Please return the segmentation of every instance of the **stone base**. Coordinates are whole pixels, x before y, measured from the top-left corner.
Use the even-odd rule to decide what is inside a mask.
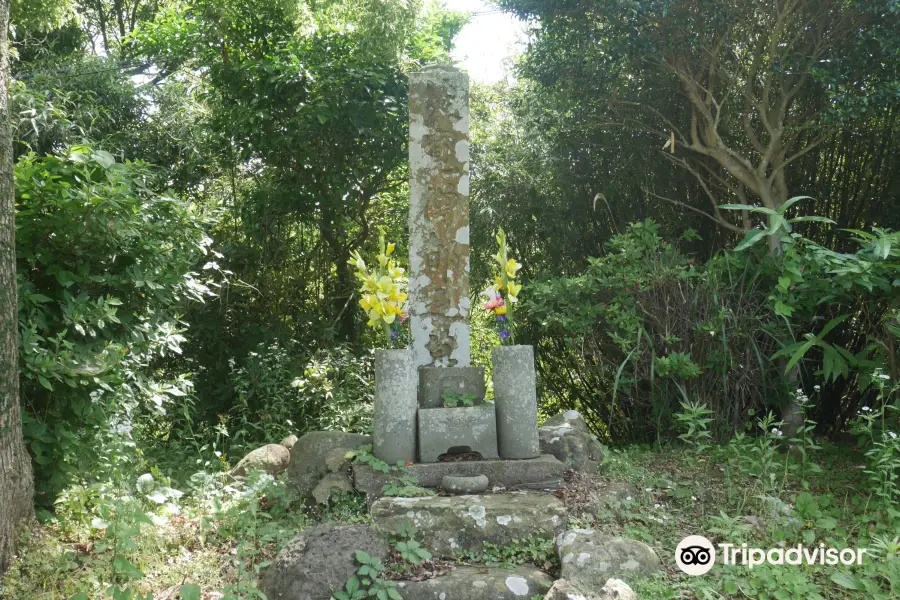
[[[418,420],[419,460],[424,463],[437,462],[440,456],[448,453],[451,448],[456,449],[469,448],[465,451],[478,452],[485,459],[498,459],[495,409],[491,404],[471,407],[439,408],[418,409]]]
[[[551,540],[563,532],[567,521],[565,505],[553,495],[545,493],[515,492],[514,493],[421,498],[384,497],[372,504],[370,512],[375,526],[385,531],[395,531],[402,522],[411,522],[417,529],[417,540],[438,556],[452,558],[458,551],[465,550],[481,552],[486,541],[501,547],[510,545],[530,536]]]
[[[417,582],[405,581],[398,582],[398,590],[404,600],[434,600],[439,598],[445,600],[527,600],[536,596],[543,596],[552,585],[553,581],[551,577],[542,571],[530,566],[520,566],[513,569],[508,569],[493,567],[459,567],[448,573],[435,578]]]
[[[408,474],[416,478],[419,486],[437,489],[441,487],[443,477],[447,475],[470,476],[482,474],[488,477],[491,487],[551,491],[559,489],[564,485],[565,465],[551,455],[544,455],[535,459],[512,461],[497,460],[431,463],[427,464],[413,464],[408,467]],[[380,473],[365,465],[353,465],[353,479],[355,489],[365,493],[369,502],[381,497],[384,484],[392,480],[392,475]]]
[[[486,393],[485,372],[484,367],[440,367],[424,366],[419,369],[418,400],[420,408],[437,408],[442,407],[443,394],[450,392],[460,394],[474,394],[480,399],[484,398]]]

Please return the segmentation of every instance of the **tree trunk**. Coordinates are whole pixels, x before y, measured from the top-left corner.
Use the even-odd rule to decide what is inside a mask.
[[[8,39],[9,0],[0,0],[0,575],[6,571],[11,563],[22,526],[27,523],[33,511],[33,479],[30,460],[23,441],[19,402],[17,288],[15,249],[15,214],[11,132],[9,122],[8,86],[9,80]]]

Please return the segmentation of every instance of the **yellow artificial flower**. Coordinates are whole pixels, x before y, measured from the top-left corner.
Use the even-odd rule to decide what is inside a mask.
[[[348,264],[355,266],[360,272],[365,272],[366,266],[364,261],[358,251],[351,253],[352,259],[348,260]]]
[[[390,277],[396,280],[401,278],[405,272],[405,268],[391,266],[388,270]]]
[[[367,312],[372,308],[376,299],[370,294],[366,294],[360,301],[360,305],[363,310]]]
[[[518,263],[513,259],[509,259],[505,265],[505,269],[506,273],[509,278],[515,278],[518,270],[523,266],[519,263]]]
[[[495,315],[506,315],[507,313],[507,306],[504,304],[499,306],[494,309]]]
[[[395,243],[388,243],[387,246],[386,254],[389,255],[393,253],[395,249]]]
[[[508,284],[508,294],[510,302],[517,302],[517,297],[522,288],[522,284],[517,284],[511,280]]]
[[[496,289],[498,290],[502,290],[504,286],[503,287],[503,282],[501,277],[499,276],[495,276]]]
[[[377,283],[377,290],[385,294],[390,294],[393,288],[394,284],[393,279],[387,276],[382,276]]]
[[[386,267],[387,264],[389,259],[388,258],[386,254],[380,254],[377,258],[379,263],[382,268]]]
[[[498,250],[498,253],[492,257],[496,262],[502,266],[504,266],[505,262],[504,257]]]

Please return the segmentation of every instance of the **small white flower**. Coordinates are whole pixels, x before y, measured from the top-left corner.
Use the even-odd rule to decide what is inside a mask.
[[[889,380],[890,378],[890,376],[886,374],[882,373],[880,373],[877,375],[879,379],[885,380]]]
[[[655,509],[659,509],[661,506],[661,504],[657,503],[655,503],[654,506]]]
[[[692,501],[696,502],[697,500],[698,499],[694,496],[691,496]]]
[[[898,435],[896,433],[892,431],[888,431],[887,433],[889,434],[892,439],[897,439]]]
[[[649,492],[648,493],[653,491],[653,488],[647,488],[646,487],[645,492]]]
[[[821,386],[817,384],[818,385],[814,385],[814,390],[819,391],[821,390]]]
[[[709,333],[711,336],[715,336],[716,332],[714,330],[710,330],[712,331],[709,331]]]
[[[871,412],[872,410],[871,408],[867,406],[863,406],[862,409],[863,412]]]

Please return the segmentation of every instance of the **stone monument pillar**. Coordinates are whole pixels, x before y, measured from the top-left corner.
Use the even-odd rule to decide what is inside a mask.
[[[413,355],[416,366],[469,367],[470,361],[468,314],[470,307],[469,284],[469,213],[468,76],[456,68],[436,65],[410,75],[409,107],[410,119],[409,148],[410,186],[409,215],[409,313]]]

